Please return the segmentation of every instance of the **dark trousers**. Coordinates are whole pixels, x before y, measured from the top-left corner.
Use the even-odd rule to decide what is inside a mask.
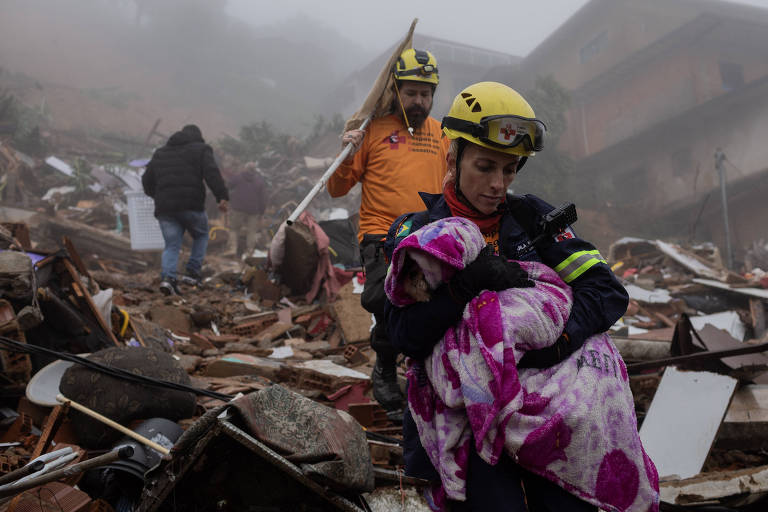
[[[363,292],[361,296],[361,303],[364,309],[373,314],[376,322],[371,337],[371,346],[376,353],[379,360],[385,365],[394,365],[398,354],[397,350],[389,342],[388,330],[384,317],[384,308],[387,298],[384,290],[384,286],[388,265],[383,250],[383,243],[386,235],[365,235],[360,245],[360,252],[366,276]]]
[[[504,455],[495,467],[484,462],[473,448],[470,455],[468,473],[466,502],[451,502],[451,512],[483,512],[487,511],[510,512],[597,512],[597,507],[582,500],[546,479],[525,470],[518,465],[508,456]]]
[[[467,480],[467,500],[463,502],[450,502],[450,512],[597,512],[597,507],[582,500],[553,483],[520,467],[506,453],[494,467],[483,461],[472,445],[470,452]],[[434,481],[440,478],[435,470],[419,440],[417,428],[409,409],[406,408],[403,421],[404,455],[407,475]]]

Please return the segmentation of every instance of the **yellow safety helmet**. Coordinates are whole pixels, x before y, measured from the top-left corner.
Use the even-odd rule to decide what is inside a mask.
[[[437,62],[434,56],[428,51],[410,48],[403,51],[394,66],[393,73],[395,79],[429,83],[436,86],[439,82]]]
[[[467,87],[456,96],[448,113],[442,120],[442,128],[445,135],[451,140],[461,138],[480,146],[504,153],[528,157],[543,149],[546,127],[543,122],[535,118],[535,113],[527,101],[516,90],[497,82],[480,82]]]

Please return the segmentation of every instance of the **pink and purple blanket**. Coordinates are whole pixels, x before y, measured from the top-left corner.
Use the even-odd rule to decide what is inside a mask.
[[[607,334],[592,335],[570,358],[548,369],[518,369],[515,364],[527,350],[550,346],[561,335],[572,304],[572,291],[551,268],[537,262],[519,262],[528,272],[536,287],[513,289],[497,292],[483,291],[466,306],[460,323],[448,331],[425,361],[410,361],[408,373],[408,401],[423,445],[441,478],[442,488],[432,495],[439,506],[447,498],[464,501],[466,494],[466,475],[469,447],[473,441],[478,454],[489,464],[496,464],[504,450],[521,466],[546,478],[584,500],[610,511],[658,511],[658,476],[639,439],[633,401],[625,365]],[[405,292],[403,266],[407,255],[417,263],[432,290],[474,259],[486,244],[476,224],[462,218],[446,218],[426,226],[403,239],[395,251],[384,287],[394,306],[405,306],[415,301]]]

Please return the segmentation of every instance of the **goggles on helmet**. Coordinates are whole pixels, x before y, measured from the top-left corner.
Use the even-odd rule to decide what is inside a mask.
[[[427,76],[438,72],[437,67],[431,64],[427,64],[408,70],[399,71],[399,70],[395,72],[396,77],[399,78],[407,76],[413,76],[417,75],[422,76]]]
[[[479,123],[447,116],[443,118],[442,127],[465,133],[487,144],[501,148],[511,148],[522,144],[527,151],[538,152],[543,150],[543,142],[546,126],[541,120],[512,115],[497,115],[482,118]]]

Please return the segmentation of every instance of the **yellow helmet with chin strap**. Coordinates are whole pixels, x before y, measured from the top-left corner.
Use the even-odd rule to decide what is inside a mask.
[[[410,48],[403,51],[394,65],[393,74],[396,80],[425,82],[436,86],[439,82],[437,62],[434,56],[428,51]]]
[[[522,167],[525,159],[542,150],[546,131],[545,123],[535,118],[535,113],[527,101],[516,90],[497,82],[480,82],[467,87],[456,96],[448,113],[442,120],[443,133],[451,140],[460,138],[475,144],[492,150],[523,157],[518,168]]]

